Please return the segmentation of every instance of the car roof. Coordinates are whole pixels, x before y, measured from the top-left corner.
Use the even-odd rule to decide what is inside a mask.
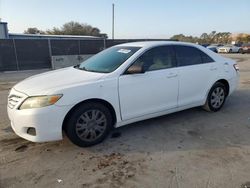
[[[128,46],[139,47],[146,48],[158,46],[165,45],[185,45],[194,46],[198,46],[198,45],[191,43],[184,42],[170,41],[144,41],[142,42],[137,42],[125,43],[117,45],[119,46]]]
[[[210,56],[217,61],[218,60],[222,58],[224,59],[225,58],[221,56],[202,46],[197,44],[185,42],[171,41],[146,41],[142,42],[138,42],[124,43],[116,46],[120,46],[129,47],[127,46],[134,47],[141,47],[143,49],[147,49],[159,46],[168,45],[177,45],[190,46],[195,47],[201,50]]]

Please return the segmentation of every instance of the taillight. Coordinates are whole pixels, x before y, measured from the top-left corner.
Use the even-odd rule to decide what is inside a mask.
[[[236,64],[233,65],[233,66],[236,71],[239,71],[239,66]]]

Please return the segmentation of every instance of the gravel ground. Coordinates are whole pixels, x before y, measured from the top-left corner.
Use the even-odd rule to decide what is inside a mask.
[[[110,135],[104,142],[96,146],[88,148],[80,148],[74,145],[65,137],[63,141],[46,143],[33,143],[18,137],[12,132],[6,111],[6,105],[8,90],[18,81],[26,77],[44,71],[33,71],[0,73],[0,188],[13,187],[23,188],[30,187],[130,187],[150,187],[185,188],[229,188],[246,187],[250,179],[250,55],[232,54],[227,56],[237,60],[240,66],[241,73],[240,88],[230,96],[222,110],[216,113],[208,113],[199,108],[192,109],[136,123],[116,129]]]

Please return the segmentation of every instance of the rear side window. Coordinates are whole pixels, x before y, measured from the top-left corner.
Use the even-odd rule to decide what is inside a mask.
[[[204,53],[205,52],[200,51],[203,63],[207,63],[214,62],[214,61],[211,57]]]
[[[214,60],[206,54],[200,50],[194,47],[188,46],[175,46],[176,56],[177,61],[179,66],[183,66],[194,65],[211,62],[215,61]]]

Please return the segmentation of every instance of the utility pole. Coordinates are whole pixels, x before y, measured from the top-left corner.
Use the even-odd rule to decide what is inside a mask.
[[[1,0],[0,1],[0,23],[2,19],[1,16],[2,16],[1,13],[2,12],[1,7],[2,6],[1,2],[2,4]]]
[[[114,6],[115,6],[113,2],[112,7],[112,39],[114,39]]]

